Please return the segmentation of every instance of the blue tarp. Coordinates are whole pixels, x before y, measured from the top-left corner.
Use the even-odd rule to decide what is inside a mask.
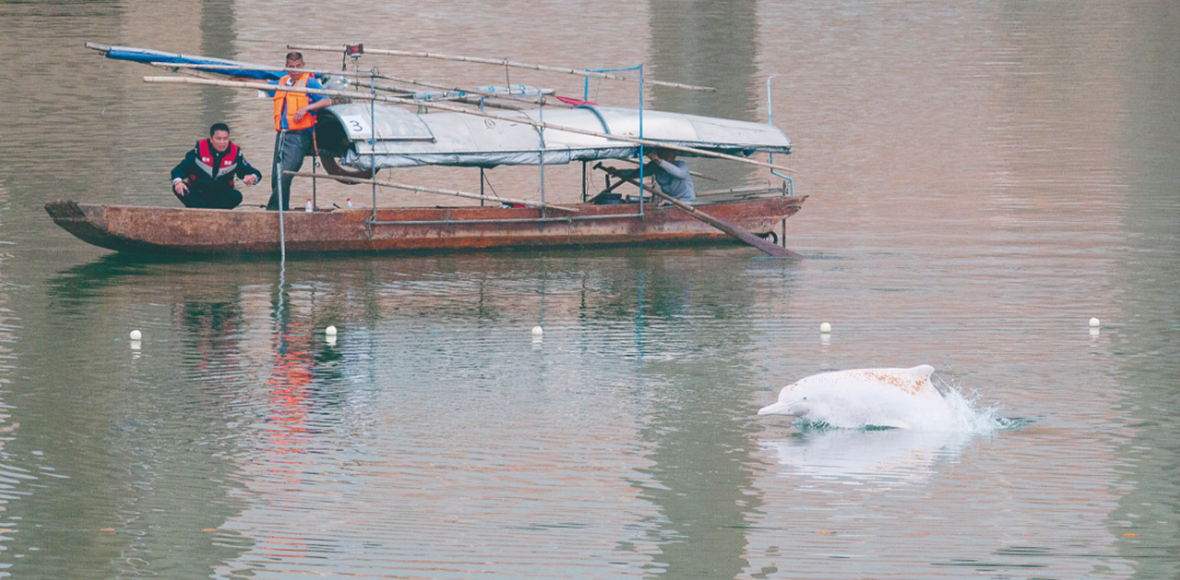
[[[105,51],[108,58],[144,63],[168,63],[230,65],[242,68],[224,68],[196,69],[206,72],[271,81],[276,81],[287,73],[281,71],[259,70],[271,67],[238,61],[200,56],[193,56],[139,48],[110,46]]]

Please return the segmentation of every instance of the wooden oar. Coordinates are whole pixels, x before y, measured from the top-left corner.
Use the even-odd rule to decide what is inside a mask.
[[[598,72],[516,62],[502,59],[500,60],[476,57],[445,55],[426,52],[365,48],[366,53],[373,54],[467,62],[525,69],[560,73],[613,80],[634,81],[635,79],[627,77]],[[713,87],[699,86],[645,79],[644,83],[690,90],[713,92],[717,90]],[[333,52],[341,52],[345,47],[338,47],[307,45],[288,45],[288,50],[303,50]]]
[[[436,103],[427,106],[442,110],[499,120],[504,122],[525,124],[540,128],[586,135],[612,140],[692,153],[699,156],[727,159],[739,162],[794,173],[793,169],[773,164],[726,154],[650,140],[603,133],[536,121],[526,118],[508,117]],[[275,91],[274,85],[260,81],[247,82],[210,80],[187,77],[144,77],[144,82],[155,83],[177,83],[196,84]],[[355,92],[331,90],[320,90],[295,87],[283,87],[281,91],[336,96],[358,100],[368,100],[418,106],[425,104],[414,100],[376,95],[364,96]]]
[[[729,222],[704,213],[695,207],[654,189],[640,184],[633,179],[618,177],[621,179],[639,187],[658,197],[670,202],[678,208],[688,213],[691,217],[710,225],[733,237],[754,247],[771,256],[780,257],[803,258],[801,254],[774,244],[741,227]]]
[[[362,179],[344,176],[326,175],[308,172],[283,171],[284,175],[291,175],[303,177],[328,178],[344,183],[357,184],[374,184],[379,186],[410,191],[452,196],[491,201],[499,203],[509,203],[548,208],[568,212],[578,212],[579,209],[538,202],[508,198],[483,196],[476,194],[450,190],[446,190],[368,179]]]

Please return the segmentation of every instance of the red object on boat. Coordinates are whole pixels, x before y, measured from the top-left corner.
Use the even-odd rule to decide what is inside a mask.
[[[570,105],[575,106],[586,105],[597,106],[598,103],[573,98],[554,95],[560,102]]]

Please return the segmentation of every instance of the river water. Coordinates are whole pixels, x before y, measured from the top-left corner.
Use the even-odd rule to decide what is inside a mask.
[[[233,577],[278,578],[1174,578],[1180,575],[1180,419],[1180,10],[1174,2],[620,1],[373,3],[125,0],[104,2],[0,2],[6,125],[0,144],[0,574],[16,578]],[[53,225],[41,206],[53,199],[174,206],[166,173],[212,122],[227,120],[250,161],[266,166],[273,141],[268,100],[229,89],[143,84],[154,68],[102,59],[85,40],[278,64],[288,43],[401,48],[583,68],[644,66],[645,78],[719,87],[714,94],[645,87],[645,107],[765,122],[768,116],[794,140],[795,192],[810,198],[786,226],[787,245],[807,258],[783,262],[739,246],[502,252],[472,255],[228,260],[142,259],[91,248]],[[755,414],[793,380],[824,370],[928,364],[971,423],[955,433],[819,429]],[[618,106],[637,106],[639,85],[458,63],[367,56],[361,62],[400,76],[458,83],[524,82]],[[693,158],[699,189],[781,181],[765,171]],[[416,169],[397,172],[398,181],[470,190],[479,183],[473,170]],[[541,190],[536,170],[495,169],[488,176],[501,195],[537,198]],[[545,176],[550,201],[579,197],[579,168],[551,167]],[[368,191],[324,185],[319,203],[370,202]],[[312,68],[340,67],[337,54],[307,51]],[[245,212],[266,201],[265,185],[246,190]],[[378,203],[454,203],[385,193]]]

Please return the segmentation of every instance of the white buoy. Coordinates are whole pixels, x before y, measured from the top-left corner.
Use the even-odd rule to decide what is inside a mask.
[[[333,337],[337,335],[337,328],[333,325],[329,325],[325,330],[326,336]]]
[[[142,333],[138,330],[132,330],[130,333],[130,339],[133,340],[137,341],[141,339],[142,337]]]
[[[823,322],[820,326],[820,332],[823,333],[830,333],[831,331],[831,325],[827,322]]]
[[[534,326],[532,329],[532,334],[535,336],[541,336],[544,332],[541,326]]]
[[[1092,327],[1099,327],[1100,325],[1100,321],[1097,317],[1092,317],[1089,321],[1089,326]]]

